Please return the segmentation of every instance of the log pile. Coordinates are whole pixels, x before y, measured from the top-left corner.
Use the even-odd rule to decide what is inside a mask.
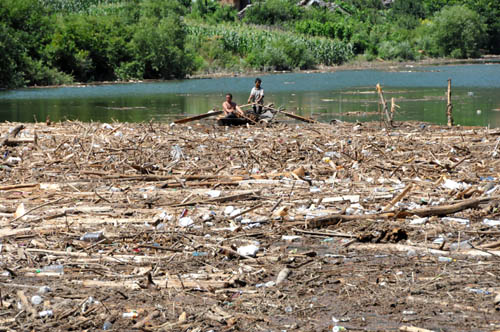
[[[309,331],[398,329],[402,331],[459,330],[466,326],[478,330],[500,329],[497,303],[500,248],[499,129],[446,127],[411,122],[391,129],[376,123],[342,124],[273,123],[270,127],[220,128],[203,122],[189,125],[66,122],[50,124],[1,124],[0,195],[0,328],[5,331],[36,330],[64,331],[68,330],[217,331],[258,330],[294,330]]]

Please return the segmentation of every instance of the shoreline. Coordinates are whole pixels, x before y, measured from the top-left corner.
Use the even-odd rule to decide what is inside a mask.
[[[185,80],[226,78],[231,77],[239,77],[262,76],[289,73],[329,73],[338,71],[357,70],[396,70],[399,68],[425,66],[439,66],[458,65],[481,64],[500,63],[500,55],[488,55],[481,58],[473,59],[460,59],[432,58],[415,61],[406,61],[402,62],[396,61],[386,61],[379,59],[372,61],[362,61],[356,60],[337,66],[320,66],[315,69],[292,71],[255,71],[235,72],[223,71],[212,73],[202,73],[190,75],[183,79],[173,79],[171,80],[157,79],[131,80],[127,81],[100,81],[84,83],[78,83],[58,85],[38,86],[29,86],[24,88],[31,89],[56,88],[67,87],[78,87],[123,84],[149,83]]]

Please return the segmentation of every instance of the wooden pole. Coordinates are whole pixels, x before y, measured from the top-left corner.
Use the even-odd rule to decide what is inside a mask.
[[[383,110],[386,116],[387,121],[392,127],[392,120],[389,114],[388,106],[383,94],[382,89],[379,83],[377,83],[376,87],[379,95],[380,97],[381,103],[383,107]]]
[[[453,106],[451,102],[451,79],[448,79],[448,83],[447,100],[447,112],[446,110],[447,118],[447,123],[448,127],[452,127],[453,125],[453,119],[452,114]]]
[[[391,105],[390,116],[390,120],[391,124],[392,124],[396,108],[400,108],[400,106],[396,104],[395,105],[395,100],[393,96],[391,99]]]

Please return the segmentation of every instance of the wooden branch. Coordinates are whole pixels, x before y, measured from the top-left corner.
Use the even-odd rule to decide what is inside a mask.
[[[494,312],[493,310],[485,308],[481,308],[478,306],[470,306],[453,303],[442,301],[438,299],[434,299],[430,297],[419,297],[410,295],[406,299],[407,302],[414,303],[427,304],[425,305],[431,304],[438,305],[444,307],[451,308],[462,311],[464,311],[490,313],[490,314]]]
[[[26,311],[34,317],[38,316],[37,315],[37,311],[36,311],[28,300],[23,291],[19,290],[18,292],[17,290],[17,295]]]
[[[278,110],[278,112],[288,117],[301,121],[309,123],[317,123],[317,121],[313,120],[313,119],[300,116],[297,115],[293,113],[287,112],[280,110]]]
[[[18,189],[35,188],[39,186],[39,184],[37,183],[28,184],[30,183],[26,184],[10,185],[4,186],[0,186],[0,191],[14,190]]]
[[[453,125],[453,119],[452,114],[453,106],[451,102],[451,79],[448,79],[448,83],[447,100],[447,112],[446,110],[447,118],[447,123],[448,127],[452,127]]]
[[[135,329],[140,329],[149,322],[153,319],[157,318],[160,314],[160,311],[156,310],[150,313],[150,314],[140,321],[136,323],[133,327]]]
[[[13,128],[11,132],[6,134],[2,140],[0,142],[0,147],[1,147],[8,144],[9,139],[12,138],[16,137],[21,130],[25,128],[25,126],[21,124]]]
[[[215,112],[211,112],[193,116],[191,117],[180,119],[173,122],[176,124],[182,124],[194,121],[199,120],[210,117],[222,114],[224,112],[222,111],[213,111]]]
[[[390,252],[407,252],[411,250],[422,253],[429,253],[435,255],[461,257],[468,257],[472,258],[483,257],[489,257],[500,254],[500,251],[493,251],[485,252],[478,250],[473,249],[451,253],[448,251],[441,250],[424,247],[420,247],[409,245],[398,244],[388,243],[355,243],[350,246],[351,249],[362,250],[368,250]]]
[[[395,98],[393,97],[391,98],[391,102],[390,119],[391,123],[392,123],[396,109],[396,108],[400,108],[400,106],[396,104],[395,103]]]
[[[241,200],[260,194],[260,191],[249,191],[251,192],[246,192],[227,196],[208,199],[204,200],[200,200],[184,203],[176,204],[172,206],[174,207],[179,207],[196,205],[203,204],[207,204],[220,203],[237,200]]]
[[[391,202],[384,207],[382,211],[386,211],[393,207],[396,203],[403,199],[408,193],[412,187],[412,183],[408,184],[404,190],[392,200],[391,201]]]
[[[14,222],[18,220],[32,212],[40,208],[56,203],[65,198],[63,197],[60,198],[56,200],[50,201],[32,208],[16,218],[11,220],[10,223]]]
[[[308,123],[316,123],[318,122],[313,119],[304,117],[294,114],[295,113],[286,112],[283,110],[278,109],[274,108],[271,106],[265,106],[264,109],[265,109],[280,113],[288,117],[301,121]]]
[[[500,196],[494,196],[490,197],[485,197],[479,198],[469,199],[459,202],[453,204],[434,206],[427,208],[404,211],[403,210],[399,216],[416,215],[421,217],[434,216],[444,216],[458,212],[470,208],[476,207],[480,204],[495,200],[499,200]]]
[[[384,112],[385,113],[388,124],[392,126],[392,120],[389,114],[387,103],[385,99],[383,94],[382,89],[379,83],[377,83],[376,88],[379,95]]]
[[[434,331],[422,328],[420,328],[412,326],[403,326],[399,328],[400,331],[405,332],[434,332]]]
[[[352,215],[334,214],[311,219],[307,221],[305,221],[308,228],[315,228],[324,227],[337,224],[343,221],[345,222],[359,220],[367,220],[382,219],[392,217],[404,217],[414,215],[422,217],[433,216],[445,216],[451,214],[470,208],[476,207],[480,204],[495,200],[500,200],[500,196],[494,196],[490,197],[485,197],[466,200],[452,204],[438,206],[434,206],[427,208],[402,211],[391,211],[383,213],[371,214]],[[404,193],[406,195],[406,188],[397,198]]]

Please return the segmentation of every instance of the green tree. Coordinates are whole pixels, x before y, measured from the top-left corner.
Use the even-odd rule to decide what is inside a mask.
[[[268,0],[266,1],[259,1],[253,4],[245,13],[244,22],[249,23],[263,25],[282,25],[288,22],[296,20],[302,17],[304,10],[302,7],[297,6],[295,0]]]
[[[430,33],[433,39],[438,55],[443,56],[450,56],[460,58],[476,57],[480,55],[480,50],[484,45],[486,26],[483,22],[483,19],[474,11],[462,5],[455,5],[457,6],[445,7],[436,14],[430,28]]]
[[[2,23],[0,25],[0,88],[7,88],[16,87],[24,85],[23,71],[22,66],[26,63],[26,59],[22,45],[16,39],[13,35],[12,31]]]
[[[137,30],[133,37],[131,46],[133,50],[136,62],[141,69],[143,78],[181,78],[193,70],[193,56],[185,51],[185,42],[186,32],[184,27],[179,18],[172,16],[157,21],[154,19],[145,19],[137,26]]]

